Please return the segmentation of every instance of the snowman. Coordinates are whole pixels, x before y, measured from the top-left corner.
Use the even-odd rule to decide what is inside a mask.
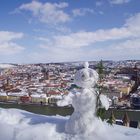
[[[58,105],[62,103],[63,104],[64,102],[65,106],[66,101],[68,101],[67,103],[71,103],[74,108],[74,112],[73,113],[68,120],[65,125],[65,130],[67,133],[74,134],[90,133],[92,131],[99,128],[101,124],[102,123],[96,115],[96,109],[97,97],[97,93],[94,88],[94,87],[98,80],[98,73],[94,70],[89,68],[88,69],[89,65],[87,61],[84,65],[84,68],[76,72],[74,79],[74,83],[79,87],[80,87],[80,91],[75,93],[76,94],[71,94],[68,96],[60,103]],[[106,110],[109,106],[109,103],[107,97],[103,95],[100,95],[100,99],[102,106],[106,108]]]

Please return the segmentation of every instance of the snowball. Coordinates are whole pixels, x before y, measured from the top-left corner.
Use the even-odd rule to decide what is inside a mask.
[[[74,83],[78,86],[84,88],[89,88],[94,87],[94,86],[97,82],[98,81],[98,77],[99,77],[97,72],[95,70],[88,68],[84,68],[86,69],[82,69],[78,71],[75,75],[74,79]]]
[[[89,67],[89,63],[87,62],[86,62],[82,65],[84,65],[84,68],[88,68]]]

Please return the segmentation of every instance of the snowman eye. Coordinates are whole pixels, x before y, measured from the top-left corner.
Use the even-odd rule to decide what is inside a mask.
[[[85,79],[85,75],[83,73],[81,77],[83,78],[81,79]]]
[[[82,78],[86,77],[84,76],[86,75],[82,75]]]

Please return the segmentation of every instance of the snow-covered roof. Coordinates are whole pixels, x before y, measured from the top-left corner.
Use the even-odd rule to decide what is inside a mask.
[[[31,97],[36,98],[46,98],[46,94],[32,94]]]
[[[21,92],[23,91],[19,92],[9,92],[8,95],[13,96],[28,96],[28,93],[26,92]]]
[[[4,92],[0,92],[0,96],[6,96],[8,95]]]

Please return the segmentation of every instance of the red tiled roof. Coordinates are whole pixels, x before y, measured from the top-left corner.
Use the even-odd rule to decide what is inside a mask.
[[[48,94],[53,95],[60,95],[62,93],[55,91],[49,91]]]
[[[47,84],[47,87],[60,87],[62,85],[60,84]]]

